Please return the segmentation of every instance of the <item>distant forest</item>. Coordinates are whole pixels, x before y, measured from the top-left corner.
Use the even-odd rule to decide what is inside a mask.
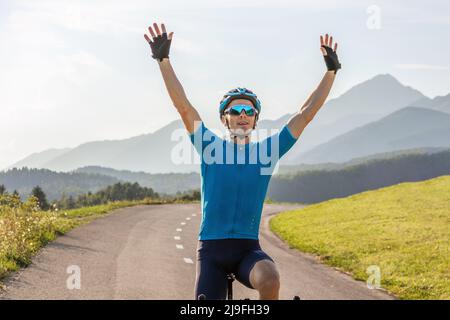
[[[407,181],[419,181],[450,174],[450,148],[442,151],[411,153],[411,149],[401,153],[379,155],[378,159],[373,157],[356,159],[346,163],[338,164],[329,163],[314,165],[281,166],[278,174],[272,177],[267,196],[270,200],[292,202],[313,203],[335,198],[342,197]],[[169,195],[179,197],[200,188],[200,176],[196,173],[183,173],[151,174],[143,172],[135,172],[98,167],[85,167],[69,173],[52,171],[45,169],[14,168],[4,172],[0,172],[0,185],[4,185],[7,191],[11,193],[15,191],[25,200],[31,193],[35,186],[40,186],[50,202],[64,199],[71,202],[81,195],[92,194],[121,182],[137,183],[162,197]],[[169,193],[160,192],[160,189],[172,191]],[[198,199],[198,194],[193,197]]]
[[[200,190],[192,190],[181,193],[181,191],[174,196],[166,196],[162,197],[150,188],[142,187],[137,183],[131,183],[129,182],[121,183],[120,182],[93,193],[89,192],[85,194],[78,195],[77,197],[63,195],[59,200],[48,201],[45,193],[40,186],[35,186],[32,190],[30,196],[23,201],[16,190],[12,194],[6,190],[5,186],[0,184],[0,206],[14,207],[17,208],[26,202],[27,205],[34,206],[34,202],[41,210],[48,210],[71,209],[104,204],[117,201],[136,201],[146,199],[152,201],[174,202],[179,201],[200,201]]]
[[[344,197],[349,195],[405,182],[421,181],[443,175],[450,175],[450,150],[428,154],[405,154],[389,158],[369,160],[365,162],[335,170],[308,170],[277,175],[272,178],[267,195],[271,200],[291,202],[314,203],[334,198]]]
[[[30,169],[25,167],[23,168],[14,168],[4,172],[0,172],[0,184],[4,185],[8,191],[12,192],[16,190],[24,201],[32,192],[32,190],[35,186],[39,185],[45,193],[48,200],[58,200],[64,193],[68,196],[76,196],[88,192],[94,192],[120,181],[113,177],[97,174],[56,172],[46,169]]]
[[[174,195],[200,188],[200,176],[196,173],[181,173],[151,174],[143,172],[135,172],[98,167],[87,167],[81,168],[73,172],[56,172],[46,169],[30,169],[25,167],[21,168],[14,168],[4,172],[0,172],[0,184],[5,185],[6,189],[11,192],[15,190],[19,193],[22,199],[26,198],[32,193],[32,189],[38,184],[45,193],[50,201],[60,199],[63,195],[67,197],[74,197],[89,192],[94,193],[109,186],[119,182],[136,182],[141,186],[150,188],[162,195]]]

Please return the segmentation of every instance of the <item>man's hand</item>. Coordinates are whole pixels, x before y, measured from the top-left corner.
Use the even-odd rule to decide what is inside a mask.
[[[144,37],[149,44],[151,48],[152,52],[152,57],[161,61],[165,58],[169,58],[169,54],[172,37],[174,32],[171,32],[168,37],[165,26],[162,22],[161,26],[162,30],[162,34],[157,24],[153,22],[153,26],[156,32],[156,35],[151,26],[148,29],[152,39],[146,34],[144,34]]]
[[[337,43],[335,43],[334,48],[333,50],[333,37],[326,34],[324,38],[321,34],[320,38],[320,42],[321,46],[320,49],[324,57],[324,58],[328,71],[334,71],[335,74],[341,67],[341,64],[339,63],[338,58],[336,53],[337,47]]]

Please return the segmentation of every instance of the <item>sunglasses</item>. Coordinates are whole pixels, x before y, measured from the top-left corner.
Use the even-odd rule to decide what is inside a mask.
[[[226,110],[225,112],[226,114],[235,115],[240,115],[243,109],[247,116],[253,116],[257,113],[256,110],[256,109],[251,106],[247,105],[234,105]]]

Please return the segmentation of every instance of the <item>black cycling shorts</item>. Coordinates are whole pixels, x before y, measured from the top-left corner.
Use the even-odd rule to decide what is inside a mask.
[[[251,270],[257,261],[267,259],[273,262],[272,258],[265,253],[260,247],[259,240],[249,239],[221,239],[217,240],[199,240],[197,248],[197,257],[195,299],[197,299],[200,294],[204,294],[207,300],[222,300],[226,298],[227,292],[227,273],[234,273],[237,280],[249,288],[254,289],[250,283],[249,277]]]

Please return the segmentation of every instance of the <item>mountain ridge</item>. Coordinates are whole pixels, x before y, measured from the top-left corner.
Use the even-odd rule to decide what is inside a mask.
[[[304,131],[300,142],[295,144],[288,154],[282,160],[282,164],[295,164],[300,157],[307,152],[345,133],[357,128],[378,120],[404,107],[418,103],[427,104],[427,108],[432,109],[434,99],[430,99],[415,89],[400,83],[396,78],[389,74],[381,74],[355,85],[340,96],[327,102]],[[174,164],[171,158],[175,142],[170,139],[172,132],[178,129],[186,131],[181,120],[177,119],[162,127],[152,132],[122,139],[90,141],[81,144],[74,148],[70,148],[52,157],[43,157],[29,156],[8,167],[22,166],[47,168],[58,171],[70,171],[81,167],[93,165],[113,168],[119,170],[144,171],[149,173],[184,172],[199,171],[198,166],[193,164]],[[274,120],[268,119],[261,119],[257,128],[261,129],[280,128],[293,114],[285,114]],[[186,134],[183,143],[183,148],[192,148]],[[390,98],[385,91],[391,91],[395,93]],[[435,100],[440,102],[445,100],[449,95]]]

